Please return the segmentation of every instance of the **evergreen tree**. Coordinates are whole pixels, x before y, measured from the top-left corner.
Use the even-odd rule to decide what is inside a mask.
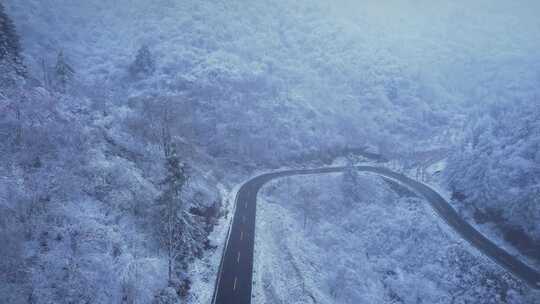
[[[166,169],[166,176],[162,183],[162,190],[161,194],[158,198],[158,223],[160,240],[162,245],[166,250],[168,262],[168,278],[170,283],[175,286],[172,282],[179,277],[174,275],[176,274],[176,265],[186,266],[188,261],[201,255],[206,239],[206,234],[203,227],[196,222],[199,220],[196,215],[192,214],[188,211],[182,194],[188,180],[187,165],[180,160],[175,145],[171,143],[167,145],[166,161],[165,165]]]
[[[73,80],[75,73],[74,69],[68,64],[62,51],[60,51],[58,55],[56,64],[55,69],[56,78],[59,90],[63,93],[65,93],[67,88],[68,84]]]
[[[187,177],[185,165],[180,160],[175,149],[173,145],[166,159],[166,178],[162,181],[163,191],[158,199],[159,213],[159,228],[161,242],[167,252],[168,262],[168,278],[171,283],[174,270],[175,262],[181,251],[182,243],[181,239],[182,229],[182,220],[181,215],[183,208],[181,194],[184,187],[187,182]]]
[[[149,48],[146,46],[142,46],[138,51],[135,60],[130,67],[130,72],[132,76],[137,77],[142,77],[151,75],[155,72],[156,68],[155,60],[153,58]]]
[[[18,35],[14,24],[10,17],[8,16],[2,3],[0,3],[0,65],[5,66],[9,66],[18,76],[26,76],[26,68],[23,63],[22,56],[22,49]]]

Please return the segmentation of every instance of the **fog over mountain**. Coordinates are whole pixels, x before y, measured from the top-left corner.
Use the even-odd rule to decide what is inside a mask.
[[[0,0],[0,271],[0,303],[522,303],[539,303],[540,279],[540,2],[530,0],[429,1],[425,0],[254,0],[200,1],[178,0]]]

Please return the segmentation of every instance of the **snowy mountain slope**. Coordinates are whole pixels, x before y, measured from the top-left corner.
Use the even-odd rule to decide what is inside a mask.
[[[274,182],[266,187],[263,198],[260,203],[256,237],[255,303],[273,303],[283,301],[291,303],[351,303],[366,302],[389,303],[415,303],[421,299],[433,303],[466,303],[471,300],[477,303],[533,303],[538,295],[502,272],[499,267],[479,255],[452,233],[448,233],[444,227],[426,206],[425,202],[413,197],[398,197],[386,183],[369,175],[362,176],[358,185],[360,192],[352,206],[348,206],[344,196],[341,175],[306,177],[296,177]]]
[[[421,140],[443,130],[455,112],[462,112],[458,106],[467,105],[482,92],[470,92],[469,84],[484,91],[500,87],[500,82],[511,78],[519,87],[534,78],[525,68],[537,62],[531,53],[536,47],[533,40],[525,39],[538,25],[528,18],[528,11],[518,6],[509,17],[500,6],[487,11],[480,10],[483,4],[478,4],[474,16],[464,13],[460,5],[430,5],[425,15],[413,14],[416,18],[405,18],[414,8],[404,1],[382,6],[370,1],[363,6],[353,5],[343,17],[344,3],[301,1],[293,3],[281,1],[235,1],[204,3],[189,1],[116,1],[112,3],[95,0],[81,4],[63,0],[7,2],[21,29],[30,65],[40,75],[41,57],[52,62],[55,50],[64,49],[79,71],[78,76],[85,87],[117,91],[136,50],[142,44],[149,44],[158,61],[158,73],[151,79],[138,85],[135,94],[177,94],[181,91],[188,91],[201,101],[215,100],[216,119],[220,122],[242,111],[245,122],[236,126],[216,123],[218,134],[226,134],[236,129],[248,135],[253,143],[263,138],[273,142],[280,132],[289,132],[296,140],[287,142],[280,153],[290,154],[300,150],[299,146],[318,146],[317,139],[323,135],[326,148],[338,145],[363,144],[368,141],[390,141],[397,146],[408,142],[397,138]],[[256,117],[275,111],[269,122],[285,130],[261,130]],[[481,26],[477,18],[485,18],[500,26]],[[458,26],[448,22],[457,15],[464,19]],[[498,80],[492,76],[503,70],[507,78]],[[521,25],[521,30],[509,35],[507,30]],[[247,156],[256,152],[250,150],[241,152]],[[490,50],[489,57],[484,56],[486,47]],[[376,129],[386,131],[378,137]],[[523,26],[515,21],[522,16]],[[201,129],[209,128],[207,121]]]
[[[6,303],[29,302],[176,302],[179,294],[192,303],[206,300],[218,260],[214,246],[221,241],[228,219],[221,218],[210,239],[194,243],[207,247],[202,254],[187,255],[172,288],[166,288],[164,253],[156,233],[156,203],[163,192],[167,161],[161,137],[166,126],[182,160],[190,164],[190,185],[186,191],[187,208],[196,213],[212,212],[210,225],[202,218],[194,227],[208,230],[232,206],[218,207],[226,190],[253,169],[287,165],[307,154],[327,158],[328,152],[369,145],[393,159],[449,134],[458,139],[475,130],[480,112],[499,112],[499,103],[536,105],[539,63],[537,34],[540,29],[537,1],[418,1],[327,1],[237,0],[225,1],[155,0],[82,1],[60,0],[2,0],[22,39],[24,61],[29,71],[28,79],[7,88],[6,66],[0,61],[0,242],[8,244],[0,249],[0,297]],[[538,161],[529,151],[534,149],[534,137],[508,137],[514,159],[529,159],[502,164],[511,172],[528,172]],[[129,74],[138,50],[146,44],[157,67],[155,73],[139,79]],[[75,73],[66,90],[59,90],[58,52]],[[512,221],[526,218],[522,226],[536,231],[534,212],[526,213],[527,208],[516,208]],[[454,167],[467,166],[469,160],[456,154]],[[499,150],[498,140],[481,146]],[[473,172],[461,181],[466,186]],[[483,208],[488,202],[473,201]],[[497,204],[507,214],[506,204]]]

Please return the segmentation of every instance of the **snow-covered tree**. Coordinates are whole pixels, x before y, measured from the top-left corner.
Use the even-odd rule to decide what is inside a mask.
[[[19,76],[26,76],[27,74],[26,68],[23,63],[21,43],[14,24],[10,17],[8,16],[2,3],[0,3],[0,65],[5,66],[2,70],[2,80],[6,75],[4,68],[8,67],[14,73]]]
[[[196,256],[200,256],[205,244],[206,236],[203,225],[196,220],[196,216],[190,213],[188,209],[188,205],[184,197],[183,192],[189,178],[187,172],[188,168],[186,164],[180,160],[175,143],[169,143],[163,146],[166,147],[166,176],[162,182],[162,192],[158,199],[159,221],[159,231],[161,243],[166,251],[168,262],[168,278],[170,283],[177,278],[175,275],[175,269],[177,264],[184,266],[186,262]]]
[[[167,254],[168,264],[168,277],[170,283],[172,281],[175,263],[177,258],[181,252],[182,248],[183,209],[183,202],[181,197],[182,191],[187,182],[188,178],[185,164],[181,162],[174,147],[169,152],[165,152],[168,154],[166,160],[166,177],[162,182],[163,188],[162,192],[158,200],[159,210],[160,237],[162,245],[164,246]]]
[[[316,190],[314,182],[315,183],[316,179],[309,177],[310,185],[306,187],[302,187],[299,191],[303,197],[310,198],[310,199],[303,202],[299,205],[299,209],[301,210],[301,214],[303,219],[303,229],[306,230],[308,226],[310,220],[312,220],[314,214],[318,207],[312,203],[319,194]]]
[[[156,68],[156,64],[151,52],[148,46],[144,45],[138,51],[135,60],[131,65],[129,69],[130,73],[133,77],[140,78],[145,77],[151,75],[155,72]]]
[[[342,182],[342,190],[345,204],[350,207],[351,206],[360,199],[359,180],[359,175],[358,171],[355,167],[353,161],[349,158],[345,169],[343,173]]]
[[[169,287],[168,287],[159,291],[155,296],[152,302],[152,304],[175,304],[179,302],[178,296],[176,292],[173,288]]]
[[[540,154],[538,153],[540,145],[540,108],[537,100],[528,101],[524,100],[499,103],[491,105],[487,113],[479,114],[477,118],[471,117],[473,121],[468,128],[466,137],[460,149],[456,149],[449,159],[445,174],[449,187],[453,190],[455,198],[463,203],[463,207],[483,214],[488,219],[499,223],[504,222],[520,228],[533,239],[540,240],[540,205],[538,201],[540,174]]]
[[[60,92],[65,93],[69,84],[73,79],[75,75],[75,71],[72,67],[67,61],[62,50],[58,54],[55,68],[55,72],[58,88]]]

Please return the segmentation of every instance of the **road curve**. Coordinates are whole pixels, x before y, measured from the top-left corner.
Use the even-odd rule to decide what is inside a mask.
[[[236,207],[227,238],[217,277],[212,304],[251,304],[254,241],[257,193],[263,185],[272,180],[288,176],[334,173],[344,172],[345,167],[328,167],[326,168],[289,170],[263,174],[253,178],[242,185],[237,194],[235,203]],[[532,288],[540,289],[540,273],[528,266],[493,243],[460,217],[447,201],[436,192],[424,184],[385,168],[369,166],[356,166],[358,170],[375,174],[392,179],[409,188],[426,199],[441,218],[464,239],[498,264],[503,267],[519,279],[525,282]]]

